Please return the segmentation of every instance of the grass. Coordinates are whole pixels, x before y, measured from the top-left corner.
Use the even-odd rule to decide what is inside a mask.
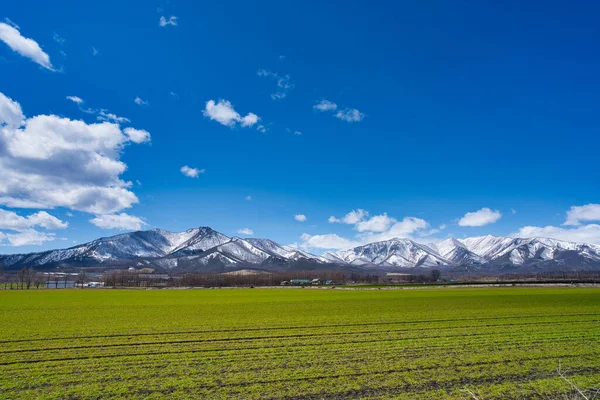
[[[243,399],[284,398],[295,399],[316,398],[472,398],[465,389],[484,399],[526,398],[548,399],[573,389],[556,374],[559,360],[570,381],[582,388],[598,387],[600,376],[600,290],[592,288],[510,288],[454,289],[390,291],[364,290],[249,289],[175,290],[85,290],[0,291],[0,398],[96,399],[101,398],[236,398]]]

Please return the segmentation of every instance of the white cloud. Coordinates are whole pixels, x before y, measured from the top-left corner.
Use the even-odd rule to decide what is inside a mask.
[[[133,143],[137,143],[138,144],[142,143],[149,142],[151,137],[149,132],[145,130],[128,127],[123,130],[123,131],[129,138]]]
[[[240,122],[242,127],[248,127],[253,125],[257,123],[259,119],[257,115],[252,113],[250,113],[243,117]]]
[[[314,104],[313,109],[324,112],[325,111],[333,111],[337,109],[337,104],[334,103],[330,101],[323,99],[315,105]]]
[[[147,223],[137,216],[133,216],[125,213],[119,213],[121,214],[98,215],[94,218],[90,220],[90,222],[100,228],[105,229],[132,230],[141,230],[143,226],[147,225]]]
[[[582,225],[574,228],[566,228],[551,226],[540,227],[536,226],[525,226],[511,236],[526,238],[540,237],[544,237],[573,242],[600,244],[600,225],[596,224],[590,224],[586,225]]]
[[[458,222],[458,226],[469,227],[479,227],[494,223],[498,221],[503,215],[497,210],[492,210],[489,208],[483,208],[477,211],[466,213]]]
[[[233,127],[238,123],[243,127],[248,127],[257,123],[260,118],[255,113],[249,113],[244,117],[235,111],[231,103],[226,100],[220,100],[217,104],[213,99],[206,102],[204,113],[205,116],[226,126]]]
[[[356,209],[358,210],[353,210],[348,213],[343,217],[339,219],[334,216],[329,217],[328,222],[331,223],[343,223],[352,225],[356,224],[368,216],[368,212],[362,209]]]
[[[80,105],[85,102],[84,101],[83,99],[77,96],[66,96],[67,99],[79,105]]]
[[[360,232],[368,231],[377,232],[382,232],[388,230],[391,225],[397,221],[393,218],[388,217],[386,213],[374,216],[366,220],[360,221],[356,224],[355,229]]]
[[[68,100],[73,102],[78,105],[78,108],[83,112],[87,114],[97,114],[97,120],[102,121],[113,122],[121,124],[122,123],[127,123],[132,122],[127,118],[118,116],[115,114],[109,112],[108,110],[104,109],[83,108],[82,106],[85,101],[81,98],[77,96],[65,96]]]
[[[55,71],[55,70],[51,63],[50,58],[41,48],[37,42],[29,38],[23,37],[20,32],[18,26],[14,25],[12,26],[6,23],[0,23],[0,40],[7,44],[12,50],[42,66],[43,67],[51,71]]]
[[[429,229],[429,224],[423,219],[412,217],[406,217],[399,221],[395,218],[389,217],[386,213],[368,218],[369,212],[363,209],[357,209],[351,211],[341,218],[332,216],[327,220],[331,223],[342,223],[350,225],[354,225],[353,229],[358,232],[353,240],[341,237],[336,234],[328,234],[312,236],[305,234],[302,238],[302,247],[307,248],[313,247],[318,248],[328,248],[343,249],[380,241],[389,240],[395,238],[413,238],[417,237],[420,242],[426,241],[423,237],[433,235],[446,227],[441,225],[439,229]]]
[[[252,196],[248,195],[250,196],[246,196],[245,199],[245,200],[250,201],[252,200]]]
[[[369,232],[359,235],[362,243],[368,243],[389,240],[395,238],[410,238],[419,233],[423,230],[428,228],[429,224],[423,219],[412,217],[406,217],[399,221],[394,223],[388,230],[378,233]]]
[[[134,99],[134,103],[141,106],[145,106],[149,104],[149,102],[142,99],[138,96]]]
[[[4,124],[9,128],[17,128],[21,126],[24,122],[25,117],[24,116],[21,109],[20,104],[4,95],[1,91],[0,94],[0,129]],[[2,148],[0,146],[0,151]]]
[[[51,230],[62,229],[67,228],[68,224],[53,216],[44,211],[37,212],[26,217],[21,216],[14,212],[0,209],[0,229],[18,231],[27,231],[35,227],[40,227]]]
[[[285,75],[281,76],[278,74],[265,69],[260,69],[257,74],[260,76],[274,79],[276,82],[278,90],[270,95],[273,100],[279,100],[287,97],[287,93],[296,86],[292,83],[291,83],[289,75]]]
[[[139,201],[136,195],[128,189],[132,183],[120,180],[120,176],[128,167],[120,159],[123,148],[133,140],[120,129],[119,125],[106,122],[90,124],[53,115],[40,115],[25,119],[18,104],[0,93],[0,195],[0,205],[16,208],[47,208],[62,207],[97,214],[111,214],[130,207]]]
[[[335,115],[335,117],[344,121],[349,122],[358,122],[364,119],[365,115],[366,114],[362,113],[357,109],[347,109],[343,110],[339,110]]]
[[[180,168],[180,172],[184,175],[191,178],[198,178],[200,174],[201,174],[205,173],[205,169],[199,169],[190,167],[186,165]]]
[[[356,241],[351,240],[341,237],[336,234],[312,235],[305,233],[301,235],[302,242],[300,247],[306,248],[329,249],[346,249],[356,247],[361,245],[361,243]]]
[[[594,221],[600,221],[600,204],[588,204],[583,206],[573,206],[567,213],[567,218],[563,225],[577,226],[581,225],[582,222],[587,221],[587,222]]]
[[[513,208],[510,209],[510,210],[513,215],[517,213],[517,211]]]
[[[92,55],[95,56],[99,54],[99,50],[93,46],[92,47]]]
[[[171,16],[167,19],[165,16],[161,16],[159,22],[159,26],[164,27],[171,25],[169,26],[176,26],[178,25],[176,16]]]
[[[8,241],[10,246],[33,246],[40,245],[48,241],[52,241],[56,238],[54,233],[41,232],[33,230],[28,230],[21,232],[12,234],[10,233],[5,235]],[[0,239],[2,238],[0,235]]]
[[[241,228],[243,229],[238,229],[237,232],[239,234],[246,235],[250,236],[255,234],[254,233],[252,229],[246,228]]]
[[[304,222],[308,219],[307,218],[304,214],[296,214],[294,217],[295,220],[299,222]]]

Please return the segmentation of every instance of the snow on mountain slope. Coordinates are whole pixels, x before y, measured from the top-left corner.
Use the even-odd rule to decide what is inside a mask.
[[[461,243],[471,252],[486,259],[492,259],[500,252],[510,245],[514,239],[506,237],[498,237],[489,235],[481,237],[475,237],[458,240]]]
[[[368,264],[386,267],[431,267],[448,265],[448,261],[443,258],[433,249],[425,245],[419,244],[408,239],[402,239],[396,238],[387,241],[377,242],[357,247],[353,249],[331,253],[327,253],[325,257],[331,260],[339,259],[343,262],[354,265],[361,265]]]
[[[575,243],[545,238],[516,238],[488,236],[459,239],[449,239],[430,245],[419,244],[409,239],[396,239],[368,244],[347,250],[327,253],[317,256],[293,247],[280,245],[271,240],[253,238],[245,239],[228,237],[208,227],[200,227],[181,232],[173,232],[157,229],[127,233],[99,239],[70,248],[37,253],[0,256],[0,267],[15,269],[26,267],[53,268],[57,266],[74,267],[104,265],[152,265],[165,269],[182,267],[187,270],[205,266],[228,267],[258,265],[284,266],[286,262],[312,263],[316,265],[327,263],[371,268],[378,267],[387,269],[400,268],[448,268],[468,266],[470,271],[477,270],[481,271],[517,267],[529,268],[534,265],[550,268],[557,266],[589,268],[600,268],[600,246],[591,244]]]
[[[485,258],[478,255],[468,249],[465,244],[453,238],[451,238],[431,245],[429,246],[433,248],[439,253],[439,255],[453,264],[465,264],[469,265],[482,264],[486,262]]]
[[[289,246],[283,246],[269,239],[253,238],[249,238],[245,240],[260,249],[274,256],[290,260],[297,260],[303,258],[310,260],[313,260],[321,262],[327,262],[327,260],[320,256],[314,255],[296,248]]]
[[[186,235],[179,234],[174,234],[177,239],[173,242],[178,244],[167,253],[171,254],[191,254],[207,250],[225,243],[231,240],[230,238],[208,227],[202,227],[197,229],[191,229],[182,233]]]

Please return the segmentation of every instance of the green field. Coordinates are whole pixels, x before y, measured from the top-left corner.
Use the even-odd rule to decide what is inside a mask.
[[[563,398],[572,388],[555,373],[560,361],[569,378],[582,389],[600,386],[600,289],[588,288],[496,288],[490,289],[349,290],[277,289],[150,290],[74,290],[0,291],[0,398],[166,398],[313,399],[330,398],[472,398],[462,390],[469,389],[482,399],[528,398]]]

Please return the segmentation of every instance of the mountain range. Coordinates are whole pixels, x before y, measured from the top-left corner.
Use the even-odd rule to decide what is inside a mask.
[[[97,268],[148,267],[163,271],[231,271],[250,268],[259,270],[306,269],[328,269],[337,268],[370,271],[394,271],[411,272],[438,269],[452,272],[493,273],[520,271],[534,272],[554,270],[600,269],[600,246],[591,244],[575,243],[546,238],[519,238],[488,236],[459,239],[448,239],[432,244],[421,244],[409,239],[399,238],[367,244],[352,249],[315,255],[294,247],[282,245],[268,239],[229,237],[208,227],[200,227],[176,233],[158,229],[127,233],[99,239],[66,249],[54,250],[28,254],[0,255],[0,266],[9,271],[26,267],[41,269],[93,267]]]

